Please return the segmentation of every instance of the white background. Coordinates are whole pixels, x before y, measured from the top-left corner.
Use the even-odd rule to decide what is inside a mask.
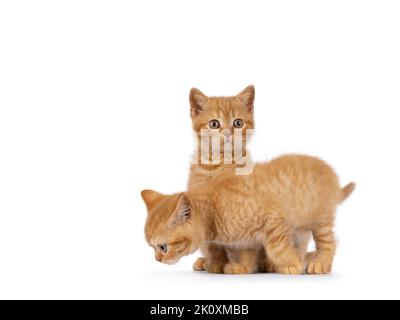
[[[3,1],[0,5],[0,298],[142,298],[185,299],[370,298],[400,298],[399,200],[400,160],[399,144],[400,72],[400,5],[398,1],[350,1],[160,1]],[[193,85],[211,96],[236,94],[250,83],[256,86],[255,106],[257,131],[251,147],[256,160],[264,160],[288,151],[319,155],[335,167],[344,184],[352,180],[358,183],[356,193],[339,209],[336,229],[339,245],[333,274],[328,276],[287,276],[262,274],[247,276],[225,276],[191,272],[195,255],[185,258],[176,266],[162,265],[154,260],[152,249],[145,243],[143,230],[146,214],[139,192],[145,187],[171,193],[184,190],[194,141],[189,116],[188,92]]]

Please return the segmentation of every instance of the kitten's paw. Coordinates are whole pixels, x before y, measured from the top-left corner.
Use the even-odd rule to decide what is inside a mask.
[[[289,264],[277,268],[277,272],[281,274],[292,275],[299,275],[303,273],[303,268],[298,265],[294,264]]]
[[[307,268],[306,270],[307,274],[327,274],[331,272],[331,266],[330,264],[326,264],[318,261],[312,261],[314,262],[310,262],[307,266]]]
[[[227,274],[249,274],[253,273],[253,272],[252,268],[238,264],[233,263],[229,263],[224,266],[224,273]]]
[[[193,265],[193,270],[196,271],[203,271],[207,270],[205,268],[206,259],[203,257],[199,257],[201,258],[197,258],[197,259]]]
[[[209,273],[222,274],[224,271],[224,263],[222,262],[218,262],[212,261],[214,262],[206,261],[204,264],[204,266],[205,270]]]

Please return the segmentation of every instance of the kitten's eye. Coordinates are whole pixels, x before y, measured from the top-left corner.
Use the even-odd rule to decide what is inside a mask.
[[[244,121],[241,119],[235,119],[233,123],[234,128],[242,128],[244,124]]]
[[[168,247],[167,244],[161,244],[163,245],[158,245],[158,246],[161,252],[162,251],[164,253],[166,253],[168,251]]]
[[[212,129],[216,129],[220,128],[220,122],[218,120],[214,119],[209,122],[209,127]]]

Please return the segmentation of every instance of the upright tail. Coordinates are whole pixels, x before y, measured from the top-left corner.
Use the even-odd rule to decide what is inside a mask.
[[[354,182],[352,182],[350,183],[341,189],[340,203],[344,201],[352,194],[355,189],[356,185]]]

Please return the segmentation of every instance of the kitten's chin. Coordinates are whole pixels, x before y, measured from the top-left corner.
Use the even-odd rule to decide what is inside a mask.
[[[180,255],[179,257],[166,259],[161,261],[161,262],[169,265],[173,265],[178,263],[182,257],[189,255],[197,251],[199,249],[193,246],[187,251]]]
[[[176,258],[178,259],[168,259],[161,261],[164,263],[168,265],[174,265],[178,263],[180,259],[181,258]]]

